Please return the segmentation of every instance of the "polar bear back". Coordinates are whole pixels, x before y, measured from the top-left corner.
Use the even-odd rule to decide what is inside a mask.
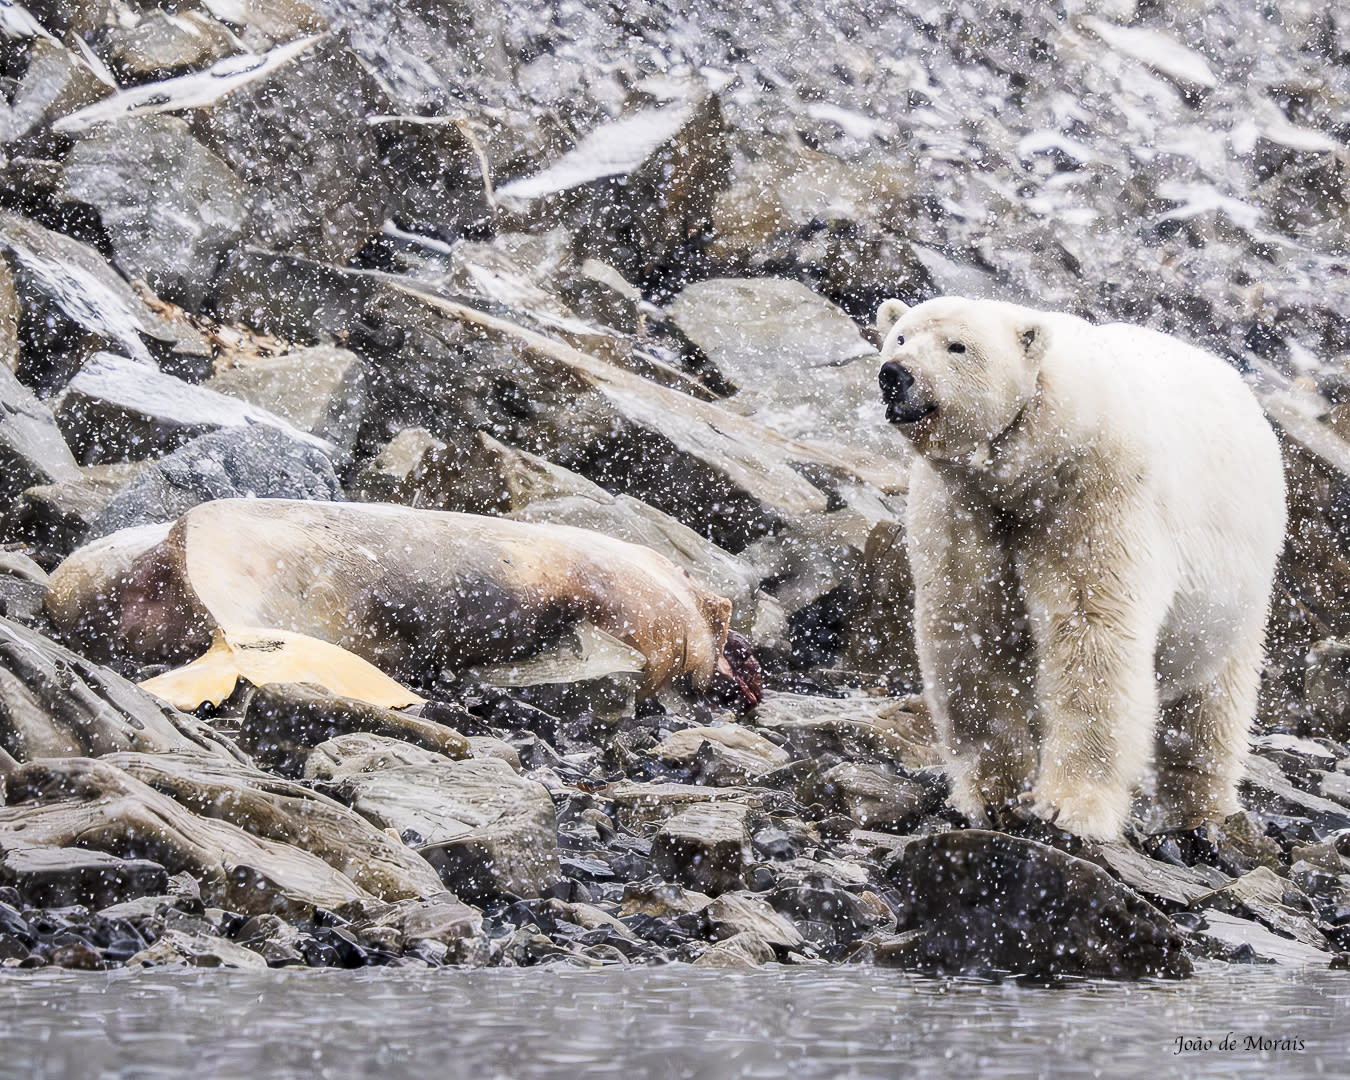
[[[1169,608],[1158,650],[1158,675],[1163,685],[1178,692],[1209,676],[1209,658],[1225,655],[1231,641],[1249,636],[1253,621],[1264,620],[1268,601],[1269,571],[1282,545],[1285,525],[1283,472],[1278,442],[1254,396],[1235,369],[1215,355],[1149,329],[1123,324],[1095,326],[1071,317],[1053,317],[1048,329],[1053,336],[1043,363],[1043,387],[1066,403],[1054,420],[1062,432],[1058,453],[1106,439],[1120,461],[1133,461],[1145,480],[1148,505],[1157,518],[1138,540],[1151,545],[1153,583],[1168,595]]]

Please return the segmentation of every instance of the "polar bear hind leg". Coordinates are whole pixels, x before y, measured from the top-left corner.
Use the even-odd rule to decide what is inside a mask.
[[[1241,649],[1229,657],[1211,683],[1187,693],[1164,707],[1156,752],[1157,789],[1159,801],[1170,825],[1192,829],[1206,822],[1221,820],[1240,809],[1236,791],[1244,770],[1252,717],[1256,711],[1263,640],[1258,633]]]

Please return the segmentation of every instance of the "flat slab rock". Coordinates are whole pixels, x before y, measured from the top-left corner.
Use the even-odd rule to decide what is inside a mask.
[[[506,762],[496,759],[477,759],[395,767],[346,777],[332,787],[335,795],[379,827],[395,830],[437,870],[446,886],[468,900],[511,894],[523,898],[537,897],[559,877],[556,816],[551,798],[544,786],[517,776]]]
[[[179,803],[107,762],[81,758],[46,759],[20,766],[6,778],[7,805],[0,807],[0,847],[26,846],[60,848],[78,845],[121,858],[150,858],[172,873],[187,873],[198,882],[204,902],[244,914],[275,913],[290,917],[311,917],[316,907],[334,909],[348,902],[372,898],[371,894],[312,854],[293,846],[253,835],[225,821],[197,815]]]
[[[30,907],[63,907],[77,905],[97,910],[132,899],[163,894],[168,889],[168,873],[162,865],[146,859],[125,859],[99,852],[73,847],[13,847],[0,854],[0,884],[15,888]]]
[[[179,712],[106,667],[99,666],[10,619],[0,617],[0,746],[20,761],[87,754],[95,757],[118,751],[170,752],[179,751],[206,752],[231,757],[236,751],[197,718]]]
[[[1039,843],[985,830],[959,830],[914,841],[887,871],[901,899],[897,930],[906,940],[895,960],[902,966],[953,973],[978,973],[999,970],[1034,976],[1183,977],[1192,972],[1181,933],[1164,914],[1109,876],[1101,867]]]
[[[0,363],[0,499],[10,499],[27,487],[74,478],[78,473],[76,463],[48,407],[15,377],[4,363]]]

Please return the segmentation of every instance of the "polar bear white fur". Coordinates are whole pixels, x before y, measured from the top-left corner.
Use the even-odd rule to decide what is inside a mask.
[[[926,700],[948,744],[954,806],[975,823],[1017,804],[1083,838],[1105,840],[1120,835],[1136,784],[1154,761],[1159,799],[1176,826],[1192,827],[1234,812],[1254,714],[1269,597],[1285,524],[1284,480],[1278,441],[1242,378],[1220,358],[1155,331],[1121,324],[1103,325],[999,302],[946,297],[914,306],[886,300],[876,317],[883,340],[881,380],[888,416],[915,448],[907,514],[908,546],[916,587],[915,631]]]

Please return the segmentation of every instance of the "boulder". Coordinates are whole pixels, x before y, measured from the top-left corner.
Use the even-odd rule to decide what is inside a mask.
[[[748,819],[749,808],[742,804],[726,802],[693,805],[676,813],[660,826],[652,843],[653,866],[665,879],[713,895],[745,888],[752,855]]]
[[[379,827],[394,830],[437,870],[446,886],[465,899],[538,896],[559,877],[557,829],[552,800],[542,785],[516,776],[507,763],[492,758],[401,766],[347,776],[331,787],[336,796]]]
[[[192,933],[169,928],[155,943],[131,956],[125,963],[130,968],[172,967],[178,966],[251,970],[265,970],[268,966],[267,961],[257,953],[218,936],[199,932]]]
[[[875,675],[890,685],[918,688],[920,681],[913,626],[914,585],[905,544],[903,524],[897,520],[884,520],[877,523],[868,535],[853,592],[856,608],[849,625],[843,663],[846,669]]]
[[[390,113],[388,100],[358,58],[330,38],[325,37],[261,77],[247,81],[198,110],[193,123],[202,140],[256,189],[248,227],[256,242],[273,249],[301,251],[340,264],[361,248],[380,229],[393,201],[389,175],[381,166],[381,148],[367,116]]]
[[[1322,735],[1343,742],[1350,741],[1350,641],[1333,638],[1318,642],[1306,657],[1306,671],[1304,675],[1304,695],[1315,722],[1311,734]]]
[[[718,941],[701,953],[693,963],[696,967],[735,971],[753,970],[775,960],[777,956],[772,945],[753,931],[744,931],[731,937]]]
[[[421,943],[432,942],[446,949],[442,962],[475,966],[485,963],[489,953],[489,942],[482,914],[478,909],[460,902],[450,893],[441,892],[424,900],[411,900],[385,906],[362,904],[360,913],[347,909],[352,918],[351,929],[358,937],[373,944],[382,943],[396,954],[410,951],[417,953]]]
[[[794,950],[800,948],[805,939],[788,918],[778,913],[762,895],[749,892],[725,892],[702,908],[702,915],[712,937],[718,940],[730,939],[745,933],[752,933],[772,947]]]
[[[152,369],[155,363],[147,341],[163,352],[189,358],[209,358],[210,347],[200,334],[182,320],[171,320],[156,311],[89,246],[9,211],[0,211],[0,253],[7,255],[20,277],[21,297],[26,309],[22,326],[44,324],[41,332],[46,338],[41,355],[24,352],[20,372],[30,384],[45,392],[62,385],[85,356],[82,342],[66,343],[63,327],[73,326],[125,351],[127,357]]]
[[[366,382],[362,361],[349,350],[327,346],[317,346],[237,363],[214,376],[205,385],[211,390],[250,403],[284,419],[297,428],[336,446],[344,456],[351,453],[367,409]]]
[[[6,535],[24,539],[56,562],[82,543],[94,523],[112,499],[153,466],[148,460],[92,466],[77,466],[74,474],[58,481],[29,487],[15,500],[5,518]]]
[[[49,127],[55,121],[108,95],[115,85],[105,71],[79,51],[65,47],[34,21],[18,36],[25,39],[23,47],[27,61],[26,69],[8,95],[8,107],[0,120],[0,143],[20,152],[43,154],[53,150]],[[5,37],[10,40],[13,27],[6,25]],[[11,3],[7,11],[17,10]]]
[[[388,100],[357,57],[330,38],[315,36],[289,42],[263,55],[228,56],[202,71],[126,89],[107,100],[63,118],[61,130],[73,134],[113,120],[173,111],[188,113],[194,134],[254,190],[246,230],[260,244],[281,250],[297,250],[342,263],[379,230],[392,201],[389,179],[381,167],[381,149],[366,116],[391,112]]]
[[[659,824],[687,809],[703,804],[732,802],[756,806],[765,793],[750,789],[705,787],[675,783],[652,783],[624,780],[604,787],[602,794],[612,807],[614,816],[620,826],[642,832],[650,832],[652,824]],[[740,815],[739,809],[732,816]]]
[[[1041,977],[1074,976],[1123,978],[1184,977],[1192,971],[1181,934],[1165,915],[1114,880],[1100,867],[1043,844],[982,830],[962,830],[920,839],[908,845],[887,872],[899,897],[898,930],[918,932],[906,945],[905,965],[954,974],[1000,970]]]
[[[127,278],[144,280],[156,294],[197,311],[210,292],[225,253],[241,240],[253,193],[226,163],[195,140],[184,120],[166,114],[126,118],[98,128],[77,141],[65,159],[59,190],[61,198],[94,208],[112,245],[114,263]]]
[[[785,874],[765,897],[775,912],[790,922],[805,940],[833,955],[838,955],[839,950],[875,930],[890,914],[884,903],[872,903],[853,886],[840,881],[824,867],[813,865],[809,860],[796,860],[792,871]]]
[[[941,745],[920,699],[911,697],[892,700],[853,696],[842,698],[819,697],[779,692],[766,695],[754,714],[755,723],[786,739],[786,746],[794,758],[818,758],[830,754],[848,761],[876,764],[897,764],[913,770],[943,764]]]
[[[903,460],[909,455],[905,443],[886,422],[876,389],[877,350],[863,338],[854,322],[840,309],[799,282],[773,278],[733,279],[718,278],[686,285],[669,309],[677,326],[739,390],[732,398],[764,424],[788,436],[805,441],[842,442]]]
[[[928,273],[903,224],[915,217],[912,205],[917,181],[908,158],[884,149],[845,158],[782,140],[764,140],[744,162],[738,158],[730,186],[718,195],[713,214],[714,232],[707,251],[717,265],[742,276],[789,275],[811,282],[813,288],[857,314],[868,315],[887,297],[925,295],[935,292]],[[812,121],[800,115],[795,122],[803,127]]]
[[[284,431],[262,424],[245,427],[229,427],[197,437],[163,458],[153,461],[112,497],[90,525],[82,541],[88,542],[125,528],[172,521],[199,503],[215,499],[242,498],[340,499],[342,492],[330,457],[317,447],[298,441]]]
[[[750,729],[734,724],[715,726],[697,726],[679,730],[666,737],[653,751],[656,757],[668,764],[688,769],[699,777],[700,782],[719,786],[749,783],[768,772],[788,763],[789,754],[770,740]]]
[[[375,116],[370,122],[383,153],[381,164],[397,179],[392,196],[392,220],[401,228],[420,234],[461,235],[479,232],[493,221],[495,207],[491,204],[486,164],[465,120],[459,117],[408,115]]]
[[[639,111],[590,131],[570,151],[539,173],[503,184],[497,192],[501,204],[532,226],[566,223],[572,227],[580,255],[605,259],[634,280],[648,278],[679,258],[691,238],[709,232],[713,196],[727,182],[729,161],[724,142],[724,121],[719,100],[711,95],[699,100]]]
[[[903,833],[911,830],[918,822],[923,812],[931,807],[932,800],[924,786],[918,782],[897,776],[876,765],[842,762],[819,774],[814,786],[818,801],[830,811],[846,815],[865,829]]]
[[[374,772],[403,765],[425,765],[440,762],[451,756],[402,739],[363,731],[350,731],[326,740],[314,747],[305,760],[303,775],[306,780],[335,781],[354,774]],[[468,741],[474,757],[482,756],[474,748],[479,738],[469,736]]]
[[[337,453],[330,443],[301,431],[271,412],[201,386],[193,385],[127,358],[106,352],[94,355],[67,386],[57,410],[57,422],[83,465],[163,455],[204,434],[226,428],[271,427],[300,443],[330,455]]]
[[[239,50],[239,40],[223,25],[205,12],[190,10],[170,14],[164,11],[150,10],[133,19],[125,17],[106,29],[99,43],[99,53],[123,83],[140,83],[169,77],[211,64]]]
[[[373,410],[390,437],[406,427],[420,426],[451,447],[468,445],[469,432],[481,430],[581,474],[610,491],[621,491],[664,511],[732,553],[739,552],[755,539],[828,510],[832,491],[862,484],[886,493],[905,490],[905,472],[899,463],[867,455],[839,453],[791,440],[728,408],[651,381],[515,323],[405,282],[318,266],[308,261],[253,252],[242,255],[224,286],[223,311],[280,334],[306,334],[318,326],[346,329],[371,361]]]
[[[439,879],[423,859],[345,806],[310,789],[241,764],[198,755],[115,754],[103,759],[201,816],[234,824],[249,834],[312,853],[375,896],[390,901],[431,896],[440,891]]]
[[[1196,933],[1201,940],[1218,946],[1222,955],[1239,961],[1269,963],[1297,967],[1326,967],[1330,959],[1329,954],[1321,949],[1280,935],[1255,921],[1223,911],[1211,910],[1204,913],[1203,923]]]

